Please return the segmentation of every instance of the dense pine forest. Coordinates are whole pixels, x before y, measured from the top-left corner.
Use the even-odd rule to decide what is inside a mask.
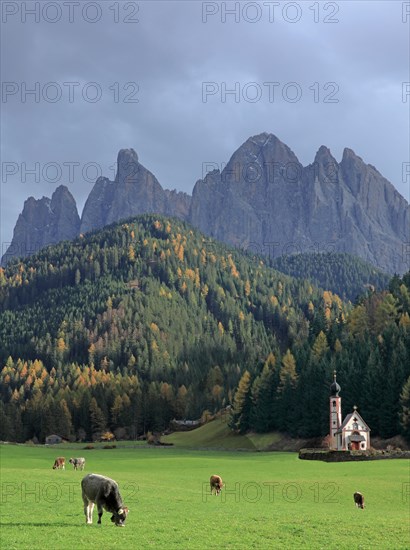
[[[345,300],[355,301],[368,290],[386,290],[389,285],[390,277],[372,265],[357,257],[344,253],[306,253],[300,254],[286,255],[273,259],[270,264],[274,268],[293,277],[309,279],[315,285],[332,291]]]
[[[231,405],[230,426],[239,432],[280,430],[296,437],[328,434],[328,394],[334,368],[342,389],[344,415],[355,403],[376,436],[388,437],[401,433],[410,439],[410,274],[392,279],[387,290],[379,291],[369,288],[353,306],[328,289],[321,290],[306,280],[293,278],[267,266],[265,261],[211,240],[183,222],[154,215],[145,215],[45,249],[24,261],[16,260],[0,271],[0,353],[1,369],[0,440],[23,441],[35,438],[41,441],[52,432],[71,439],[91,440],[110,430],[119,438],[134,438],[149,431],[164,431],[173,418],[195,418]]]

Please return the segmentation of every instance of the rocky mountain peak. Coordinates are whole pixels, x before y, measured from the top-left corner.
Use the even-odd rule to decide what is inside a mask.
[[[187,219],[189,211],[191,197],[183,193],[164,190],[154,175],[141,164],[135,149],[120,149],[117,159],[117,174],[114,182],[101,177],[97,180],[85,204],[82,215],[81,228],[82,233],[140,214],[153,212]]]
[[[264,159],[275,160],[278,162],[284,161],[294,161],[298,162],[298,160],[291,149],[285,144],[274,134],[265,132],[249,138],[237,150],[232,157],[233,158],[250,156],[251,158],[258,157],[263,157]]]
[[[121,149],[118,154],[117,159],[117,171],[115,181],[117,183],[123,184],[132,183],[137,180],[137,175],[139,168],[139,162],[137,153],[134,149],[130,148],[131,149]]]
[[[327,146],[321,145],[317,152],[315,156],[314,162],[322,163],[325,161],[332,161],[336,162],[336,161],[332,155],[330,150]]]
[[[344,148],[343,153],[342,159],[342,163],[350,161],[361,162],[363,163],[363,159],[357,155],[355,153],[352,149],[348,148]]]
[[[47,245],[57,243],[61,241],[74,239],[79,234],[80,221],[75,200],[66,186],[60,185],[54,192],[51,199],[43,196],[40,200],[30,196],[25,202],[22,213],[20,214],[14,229],[12,241],[2,259],[3,266],[14,257],[31,255]]]
[[[297,177],[297,173],[301,173],[302,167],[291,149],[272,134],[262,133],[248,139],[235,151],[221,174],[221,183],[226,185],[231,191],[240,194],[251,194],[255,195],[261,191],[265,191],[270,185],[284,183],[288,175],[290,179]]]
[[[56,207],[63,205],[67,207],[68,206],[72,206],[76,204],[73,196],[69,190],[66,185],[59,185],[55,190],[52,195],[51,200],[51,208]]]
[[[312,166],[313,170],[310,176],[326,184],[331,183],[338,183],[338,177],[339,165],[338,163],[331,153],[330,149],[323,145],[322,145],[317,152],[315,156],[314,162]]]
[[[375,179],[378,180],[379,174],[371,167],[364,162],[362,158],[355,154],[353,150],[345,147],[340,165],[342,173],[347,184],[356,198],[359,194],[362,196],[367,195],[371,182],[375,183]]]
[[[72,197],[72,195],[66,185],[59,185],[54,191],[52,196],[62,196],[66,195],[70,197]]]

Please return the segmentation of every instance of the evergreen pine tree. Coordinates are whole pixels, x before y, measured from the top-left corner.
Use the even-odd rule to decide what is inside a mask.
[[[229,426],[234,430],[240,433],[244,433],[249,429],[250,425],[251,397],[251,378],[250,373],[246,370],[240,379],[236,393],[235,393],[233,405],[231,412],[231,417],[229,421]]]
[[[410,443],[410,375],[409,377],[404,385],[400,398],[401,411],[400,412],[400,418],[401,432],[404,438]]]

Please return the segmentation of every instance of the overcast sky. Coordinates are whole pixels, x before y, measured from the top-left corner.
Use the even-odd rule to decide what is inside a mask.
[[[291,148],[304,166],[312,162],[320,145],[326,145],[339,163],[344,147],[348,147],[383,174],[408,201],[410,177],[403,177],[403,163],[409,163],[409,107],[410,101],[409,50],[410,3],[401,1],[277,2],[209,2],[194,1],[82,2],[2,2],[1,77],[2,82],[1,211],[1,256],[11,239],[13,227],[27,197],[50,196],[59,184],[67,185],[77,201],[79,214],[98,174],[114,179],[114,164],[120,148],[135,148],[143,165],[154,173],[163,187],[191,192],[196,181],[203,177],[203,164],[223,165],[248,137],[263,132],[273,133]]]

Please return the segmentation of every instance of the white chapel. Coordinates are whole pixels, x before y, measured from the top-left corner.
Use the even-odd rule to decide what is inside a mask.
[[[333,382],[330,387],[330,435],[329,448],[336,450],[366,450],[370,448],[370,429],[357,411],[357,407],[353,406],[353,412],[347,415],[342,423],[341,400],[339,393],[342,389],[336,380],[336,372],[335,370]]]

